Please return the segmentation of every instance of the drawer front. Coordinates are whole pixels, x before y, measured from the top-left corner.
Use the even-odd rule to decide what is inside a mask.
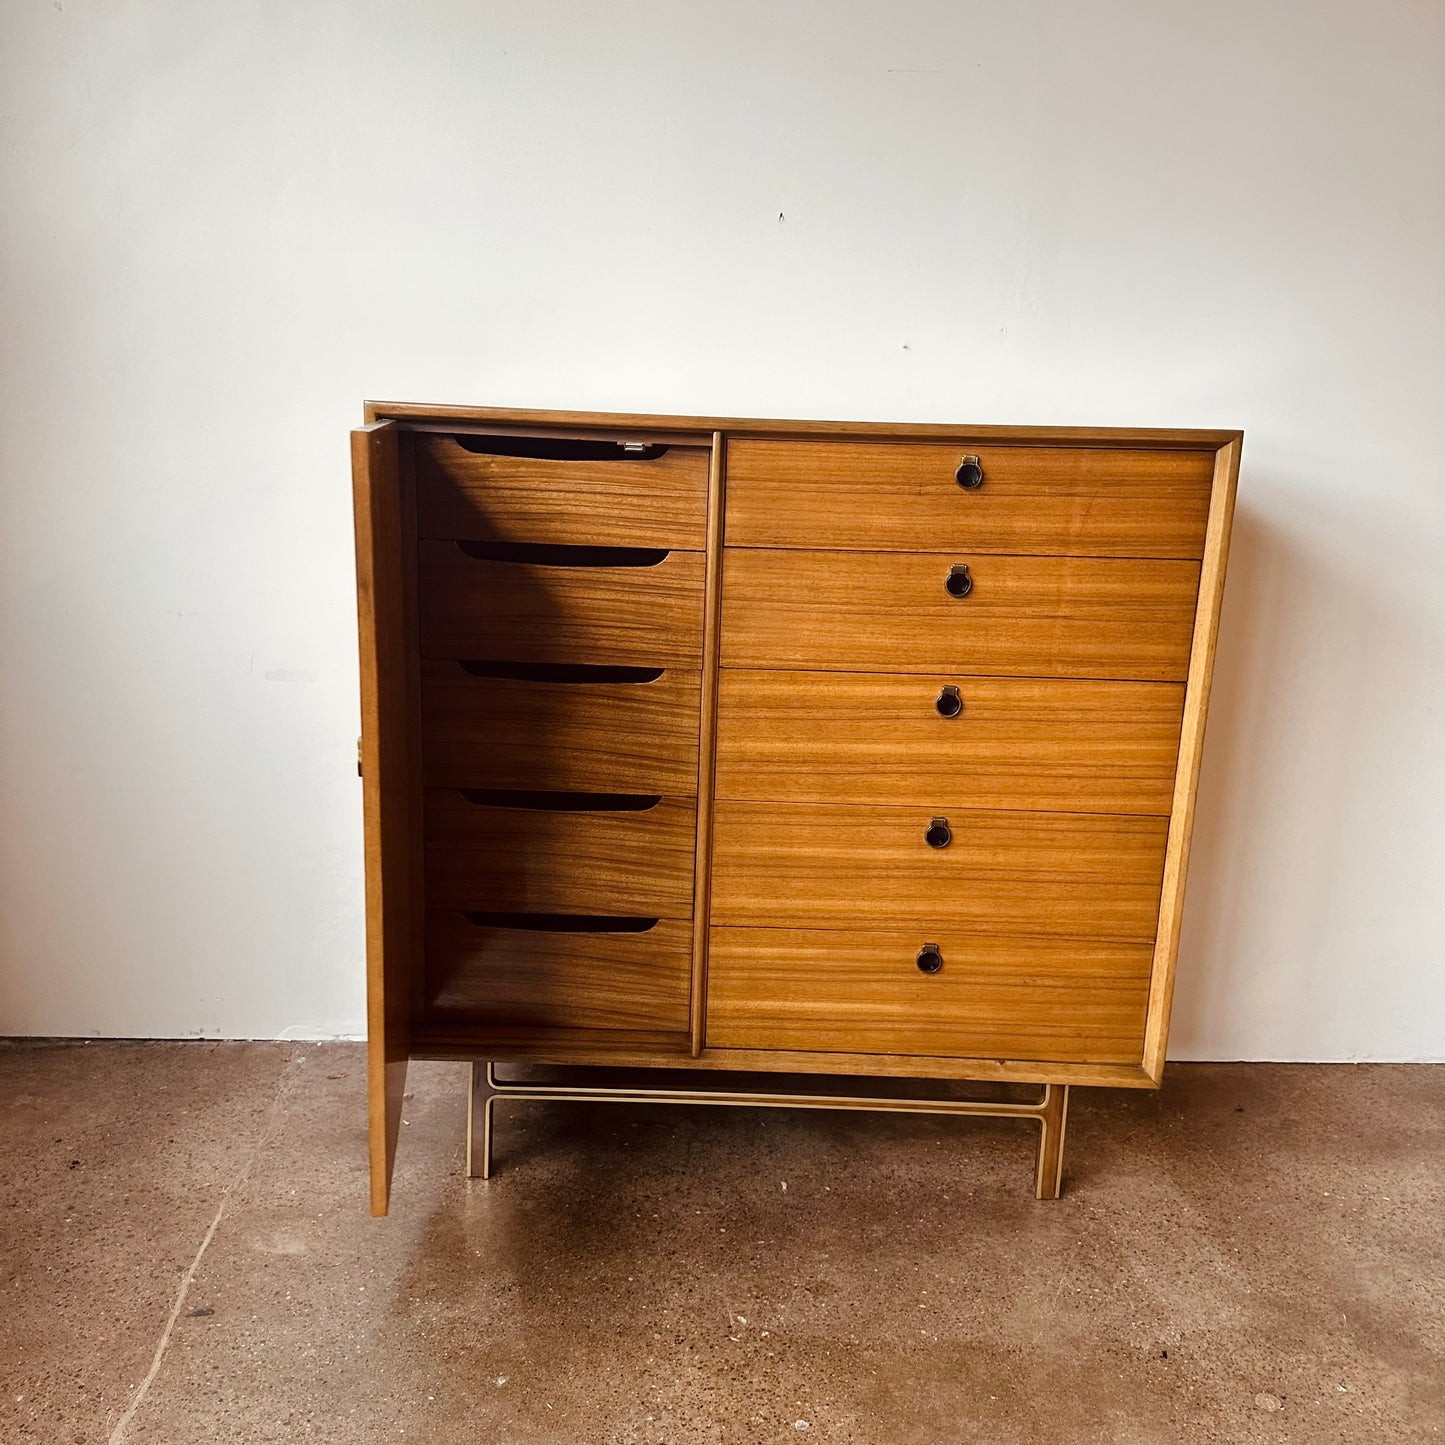
[[[691,927],[685,920],[662,920],[641,932],[569,927],[561,920],[444,911],[428,920],[426,978],[430,1021],[478,1023],[492,1028],[587,1029],[685,1031],[688,1025]]]
[[[741,440],[729,443],[727,454],[727,540],[732,545],[922,551],[955,544],[978,552],[1199,559],[1202,555],[1214,465],[1213,452],[1089,448]],[[983,478],[974,488],[961,487],[955,476],[964,454],[977,454]]]
[[[576,810],[584,799],[574,794],[541,795],[552,807],[498,805],[475,791],[428,790],[425,795],[425,866],[427,902],[444,907],[490,911],[644,916],[675,919],[691,918],[695,843],[695,800],[664,797],[642,810]]]
[[[914,804],[923,807],[1169,814],[1185,692],[1180,684],[936,675],[893,675],[729,669],[720,674],[717,731],[716,792],[722,798],[804,803]]]
[[[987,810],[936,812],[926,808],[788,804],[719,800],[715,807],[711,921],[717,925],[838,928],[893,924],[936,930],[946,927],[1024,935],[1151,942],[1156,930],[1168,822],[1167,818]],[[931,847],[927,841],[934,818],[946,819],[947,846]]]
[[[640,455],[631,455],[615,442],[560,443],[537,439],[530,443],[535,452],[581,452],[580,457],[509,455],[467,450],[498,445],[526,449],[526,438],[490,438],[417,433],[414,441],[418,535],[423,538],[625,545],[700,550],[705,547],[705,520],[710,451],[708,447],[649,447]]]
[[[724,559],[722,661],[724,667],[937,673],[955,671],[1002,675],[1183,681],[1187,673],[1200,568],[1194,561],[996,556],[955,553],[871,553],[729,548]],[[951,582],[967,594],[955,597],[945,587]]]
[[[652,792],[689,795],[697,790],[700,674],[686,669],[510,666],[474,664],[432,660],[421,667],[421,737],[423,777],[429,786]]]
[[[966,933],[952,926],[929,933],[919,929],[813,930],[714,927],[710,935],[707,1040],[709,1047],[998,1058],[1099,1063],[1136,1063],[1141,1058],[1152,958],[1149,944],[1096,943]]]
[[[548,663],[586,663],[698,668],[700,661],[705,557],[701,553],[669,552],[652,566],[556,565],[479,559],[454,542],[422,541],[417,549],[421,650],[423,658],[514,660]]]

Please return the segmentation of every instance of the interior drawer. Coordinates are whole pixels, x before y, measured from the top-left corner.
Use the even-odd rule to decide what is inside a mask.
[[[492,790],[427,789],[424,796],[425,877],[427,902],[445,907],[494,911],[652,916],[673,919],[691,918],[695,845],[695,800],[646,795],[550,793],[516,795]]]
[[[1062,811],[1168,814],[1171,809],[1184,697],[1183,684],[970,676],[965,674],[913,675],[725,669],[720,673],[715,787],[718,797],[784,802],[898,804]]]
[[[427,923],[427,1010],[430,1021],[475,1023],[498,1029],[577,1029],[686,1031],[689,1017],[691,926],[688,921],[435,911]]]
[[[423,538],[610,544],[700,550],[704,548],[710,447],[629,443],[603,438],[579,440],[418,432],[414,439],[418,535]]]
[[[1025,935],[1149,942],[1156,933],[1168,819],[1160,817],[1033,812],[722,801],[715,805],[711,921],[719,925],[843,928],[896,924],[936,931],[945,927]],[[930,847],[929,835],[947,843]]]
[[[738,440],[727,449],[727,541],[733,545],[930,551],[949,544],[987,552],[1200,559],[1202,555],[1214,466],[1213,452],[1073,447]],[[963,472],[971,487],[961,486],[956,478],[964,455],[978,456],[979,473]]]
[[[1088,1063],[1135,1063],[1141,1058],[1152,961],[1151,945],[1000,936],[992,932],[969,933],[952,926],[935,929],[810,930],[763,928],[713,928],[709,950],[707,1040],[709,1047],[1049,1060]]]
[[[616,565],[589,548],[560,554],[553,548],[515,554],[517,560],[499,560],[486,545],[424,540],[417,546],[421,656],[435,658],[612,664],[696,668],[700,666],[705,556],[699,552],[650,552],[643,565]]]
[[[731,548],[725,552],[721,662],[730,667],[936,673],[956,671],[986,674],[1183,681],[1187,673],[1200,568],[1196,561],[1005,556],[956,553],[874,553]]]
[[[519,663],[427,661],[421,672],[421,747],[423,778],[431,786],[620,791],[690,794],[696,793],[700,718],[700,677],[697,670]]]

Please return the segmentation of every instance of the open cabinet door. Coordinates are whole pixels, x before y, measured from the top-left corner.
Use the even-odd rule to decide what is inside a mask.
[[[411,995],[419,917],[413,855],[413,812],[418,786],[411,756],[410,699],[412,689],[414,610],[410,595],[408,510],[403,496],[398,429],[394,422],[380,422],[351,432],[357,568],[362,735],[360,755],[364,808],[367,977],[368,989],[368,1080],[371,1211],[386,1214],[401,1116],[410,1041]]]

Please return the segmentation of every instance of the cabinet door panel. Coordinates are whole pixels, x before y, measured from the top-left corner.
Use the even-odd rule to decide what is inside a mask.
[[[400,1124],[410,1042],[412,992],[421,970],[421,910],[418,859],[420,795],[415,722],[416,672],[414,577],[407,562],[412,554],[411,519],[401,479],[398,429],[387,421],[354,431],[351,438],[357,574],[361,697],[361,758],[365,843],[370,1198],[373,1214],[386,1213]]]

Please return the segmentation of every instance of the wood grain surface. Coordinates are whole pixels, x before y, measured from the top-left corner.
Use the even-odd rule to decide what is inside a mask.
[[[847,420],[811,420],[591,412],[560,409],[514,408],[369,400],[363,404],[367,423],[391,418],[403,423],[460,423],[482,433],[500,428],[520,434],[540,430],[554,434],[581,435],[597,432],[612,435],[639,433],[672,435],[723,433],[728,441],[742,436],[847,437],[905,441],[919,439],[945,440],[958,445],[988,442],[1037,445],[1099,445],[1118,448],[1149,448],[1218,449],[1243,436],[1235,429],[1045,426],[951,423],[905,423]]]
[[[1237,438],[1217,453],[1213,495],[1190,661],[1179,758],[1162,893],[1144,1059],[1144,1069],[1157,1084],[1163,1075],[1203,745],[1232,529],[1242,440]]]
[[[709,446],[671,447],[656,458],[581,461],[472,453],[445,434],[418,432],[415,443],[418,531],[424,539],[460,539],[654,547],[700,551],[704,548]]]
[[[716,928],[712,929],[708,1036],[712,1046],[725,1047],[1075,1060],[1094,1063],[1137,1063],[1141,1055],[1151,956],[1150,945],[1001,936],[992,932],[968,933],[951,926],[927,933],[917,928],[835,929]],[[943,964],[937,973],[921,973],[915,960],[924,942],[937,944]]]
[[[460,912],[436,910],[427,922],[428,1017],[432,1022],[467,1021],[526,1029],[656,1030],[679,1033],[687,1028],[692,925],[686,920],[662,920],[646,932],[573,932],[476,925]]]
[[[361,693],[361,767],[366,911],[370,1205],[374,1215],[387,1212],[411,1041],[413,984],[422,964],[415,943],[420,937],[421,904],[414,862],[417,779],[410,675],[415,654],[407,563],[411,545],[400,477],[397,427],[380,422],[351,434]]]
[[[728,545],[934,551],[946,545],[990,553],[1199,559],[1202,555],[1213,465],[1213,452],[981,445],[976,450],[985,478],[976,489],[961,488],[954,476],[966,449],[952,445],[738,439],[729,446],[727,474]]]
[[[724,515],[724,443],[720,434],[713,435],[708,495],[706,588],[701,682],[702,694],[698,752],[697,827],[695,847],[692,967],[689,1013],[689,1047],[695,1057],[704,1047],[711,881],[712,814],[715,796],[716,728],[721,610],[720,600]]]
[[[505,1029],[474,1024],[428,1024],[420,1021],[413,1032],[413,1058],[462,1060],[488,1059],[637,1068],[679,1068],[709,1072],[728,1071],[866,1076],[1024,1084],[1059,1083],[1140,1089],[1158,1087],[1138,1064],[1094,1064],[1063,1060],[1025,1060],[980,1056],[873,1054],[818,1050],[706,1048],[695,1058],[688,1053],[688,1035],[629,1031]]]
[[[1200,564],[1176,560],[1022,557],[965,553],[863,553],[729,547],[724,558],[722,667],[937,673],[954,670],[993,675],[1083,677],[1182,682],[1187,671]],[[952,566],[968,565],[973,589],[963,598],[949,596],[944,585]]]
[[[1166,814],[1170,811],[1184,691],[1180,684],[982,677],[960,674],[906,675],[730,669],[721,673],[716,790],[720,797],[745,800]],[[962,708],[955,717],[940,716],[936,703],[947,687],[955,687]]]
[[[665,798],[648,811],[578,812],[478,805],[454,790],[428,789],[424,800],[428,905],[491,911],[653,915],[673,919],[691,918],[695,840],[695,798]]]
[[[848,928],[897,923],[927,928],[997,929],[1000,933],[1152,942],[1157,919],[1167,820],[1157,817],[974,810],[788,804],[719,800],[715,808],[712,922],[720,926]],[[923,838],[933,816],[946,816],[954,838],[947,848],[930,848]]]
[[[699,668],[702,642],[705,556],[696,552],[671,552],[654,566],[549,566],[475,559],[448,541],[421,541],[418,548],[422,656],[436,658],[618,664]]]
[[[354,434],[367,866],[373,1208],[386,1208],[407,1055],[1152,1086],[1162,1074],[1201,748],[1239,458],[1238,431],[806,422],[368,403],[369,428]],[[461,787],[662,795],[641,812],[505,806]],[[459,663],[618,664],[665,670],[649,683],[475,676]],[[622,557],[468,556],[458,542],[645,548],[668,551],[656,566],[594,565]],[[597,932],[468,920],[461,912],[656,916],[644,932]],[[662,454],[603,459],[526,438],[642,441]],[[980,456],[983,484],[964,490],[952,475],[964,453]],[[961,599],[943,589],[950,567],[968,565],[974,587]],[[934,817],[949,819],[950,845],[929,849],[923,833]],[[927,975],[915,963],[923,943],[938,944],[944,967]],[[455,437],[508,437],[512,457]],[[942,688],[959,689],[959,716],[938,714]]]
[[[697,788],[700,678],[695,670],[670,668],[649,682],[556,682],[473,676],[457,662],[435,660],[423,664],[421,694],[422,759],[425,779],[430,786],[650,792],[691,795]]]

